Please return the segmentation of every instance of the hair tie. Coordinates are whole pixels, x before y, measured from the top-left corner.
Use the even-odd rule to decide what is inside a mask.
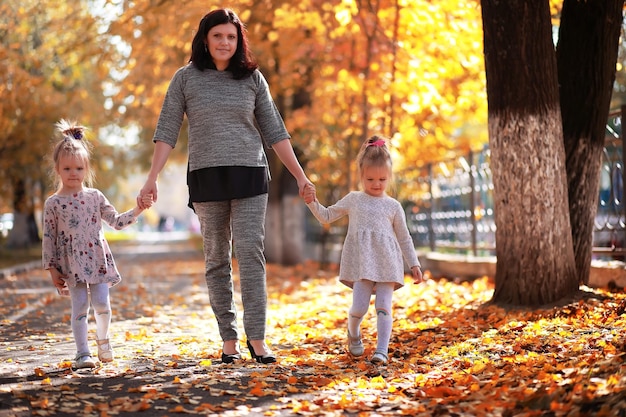
[[[65,119],[61,119],[60,121],[55,124],[58,130],[63,136],[66,140],[73,139],[78,140],[82,140],[84,136],[83,131],[86,129],[82,126],[77,125]]]
[[[368,143],[367,147],[368,146],[374,146],[381,147],[385,145],[385,141],[381,139]]]
[[[63,132],[66,137],[68,138],[72,138],[76,140],[82,140],[83,138],[83,134],[81,129],[77,128],[72,128]]]

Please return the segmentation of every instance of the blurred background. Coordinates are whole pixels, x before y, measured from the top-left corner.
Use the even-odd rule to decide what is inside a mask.
[[[354,160],[361,143],[372,134],[388,135],[394,156],[395,182],[391,193],[405,205],[410,227],[419,248],[490,254],[495,244],[487,131],[487,107],[483,57],[480,1],[440,0],[323,0],[280,1],[276,0],[217,1],[169,0],[3,0],[0,8],[0,249],[38,247],[42,203],[53,191],[49,159],[56,121],[64,117],[89,127],[88,138],[95,146],[96,187],[103,191],[120,212],[131,208],[144,180],[153,150],[152,137],[164,95],[173,73],[189,61],[191,42],[200,19],[213,8],[228,7],[236,11],[247,27],[251,47],[292,136],[293,145],[323,204],[331,204],[357,185]],[[345,223],[338,222],[325,230],[311,217],[298,195],[294,181],[269,149],[272,177],[267,226],[267,257],[270,262],[293,264],[309,258],[333,262],[333,247],[342,242]],[[160,198],[132,230],[120,232],[118,238],[131,238],[157,232],[197,234],[197,218],[187,206],[186,167],[186,126],[182,127],[180,142],[159,179]],[[619,109],[626,93],[624,40],[622,36],[612,108]],[[620,115],[614,112],[607,124],[607,139],[621,135]],[[608,161],[603,185],[612,197],[614,167]],[[560,2],[551,1],[556,35]],[[438,227],[440,232],[434,242],[432,231]],[[621,196],[615,209],[622,213]]]

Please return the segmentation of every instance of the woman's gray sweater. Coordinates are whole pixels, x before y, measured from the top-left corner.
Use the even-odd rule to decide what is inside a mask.
[[[279,141],[290,138],[280,114],[271,96],[267,82],[259,70],[255,70],[251,76],[240,80],[235,80],[230,72],[213,70],[200,71],[190,63],[177,71],[170,82],[159,117],[153,141],[162,141],[174,147],[177,142],[184,115],[188,117],[189,133],[189,171],[212,167],[229,166],[262,167],[268,165],[263,146],[263,141],[270,147]]]

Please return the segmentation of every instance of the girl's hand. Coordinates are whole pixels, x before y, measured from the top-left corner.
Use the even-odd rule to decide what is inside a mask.
[[[58,290],[62,290],[65,286],[65,282],[66,276],[62,275],[57,269],[51,269],[49,270],[53,284]]]
[[[153,205],[154,201],[152,195],[146,195],[142,197],[141,198],[143,207],[147,209],[148,208],[149,208]]]
[[[424,280],[422,272],[420,267],[418,266],[413,266],[411,269],[414,282],[416,284],[422,283]]]

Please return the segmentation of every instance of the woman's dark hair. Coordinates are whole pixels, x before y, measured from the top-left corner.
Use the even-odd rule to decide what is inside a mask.
[[[197,31],[192,42],[192,53],[189,61],[197,68],[202,71],[206,69],[217,69],[207,49],[206,42],[207,35],[210,29],[218,25],[232,23],[237,29],[238,39],[236,52],[230,60],[229,65],[226,70],[232,72],[234,79],[242,79],[252,74],[258,67],[250,52],[246,30],[236,13],[230,9],[216,9],[205,15],[201,20]]]

